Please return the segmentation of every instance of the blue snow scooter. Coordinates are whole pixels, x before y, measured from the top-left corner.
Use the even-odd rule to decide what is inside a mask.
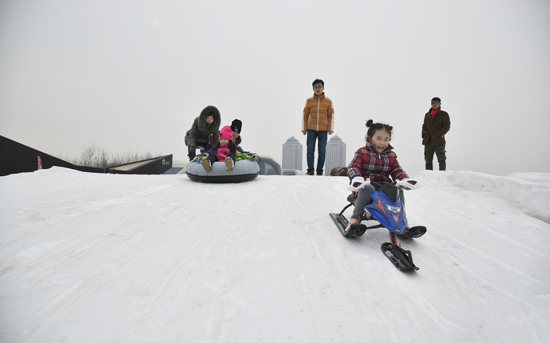
[[[400,198],[400,190],[412,190],[420,187],[417,181],[413,179],[399,180],[392,183],[382,184],[368,180],[354,183],[348,188],[353,191],[347,198],[349,204],[339,213],[330,213],[330,216],[343,236],[347,238],[355,237],[363,235],[366,230],[384,227],[389,230],[390,242],[381,244],[381,249],[385,256],[401,271],[416,270],[420,269],[413,263],[412,254],[409,250],[402,249],[400,244],[397,243],[397,237],[407,239],[420,237],[427,232],[426,227],[422,226],[418,226],[407,228],[408,222],[402,200]],[[376,189],[371,194],[372,202],[365,207],[364,214],[359,221],[375,221],[379,224],[368,226],[360,223],[354,224],[347,231],[348,221],[343,214],[347,208],[355,205],[356,195],[359,190],[369,185],[373,185]]]

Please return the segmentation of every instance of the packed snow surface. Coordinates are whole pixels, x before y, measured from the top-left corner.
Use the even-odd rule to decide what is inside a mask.
[[[184,175],[136,176],[83,173],[60,168],[0,177],[0,342],[419,342],[550,342],[550,174],[520,173],[504,177],[468,172],[422,172],[415,176],[424,187],[406,193],[407,213],[412,224],[428,226],[427,234],[416,240],[402,240],[403,247],[410,250],[420,271],[403,273],[396,269],[380,251],[380,245],[390,240],[386,229],[368,230],[361,238],[345,239],[328,216],[346,206],[347,177],[259,176],[255,181],[239,184],[205,184],[192,182]]]

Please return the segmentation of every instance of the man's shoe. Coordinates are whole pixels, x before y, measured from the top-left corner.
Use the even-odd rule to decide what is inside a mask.
[[[314,175],[314,173],[313,169],[308,169],[307,171],[307,175]]]
[[[320,176],[324,175],[323,174],[323,171],[317,171],[317,175]]]
[[[201,161],[203,167],[206,171],[207,172],[211,172],[211,164],[210,160],[206,159],[203,159],[202,162]]]

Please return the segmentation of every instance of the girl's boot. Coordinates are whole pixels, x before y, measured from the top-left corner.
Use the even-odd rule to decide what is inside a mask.
[[[225,162],[226,166],[226,170],[229,172],[231,172],[234,165],[234,162],[232,158],[228,157],[229,158],[226,158]]]
[[[207,172],[211,172],[211,164],[210,160],[206,159],[203,159],[202,161],[202,165],[203,167],[206,171]]]

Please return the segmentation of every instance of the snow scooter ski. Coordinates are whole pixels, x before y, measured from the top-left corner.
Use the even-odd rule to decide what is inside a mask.
[[[426,232],[425,226],[417,226],[407,229],[408,223],[400,193],[400,189],[410,190],[419,188],[420,186],[416,180],[410,179],[397,181],[390,184],[381,184],[368,180],[354,183],[348,188],[354,192],[347,197],[348,203],[340,213],[330,213],[330,215],[342,235],[347,238],[361,236],[366,230],[384,227],[389,230],[390,242],[381,244],[381,249],[385,256],[401,271],[416,270],[420,269],[413,263],[412,254],[409,250],[401,249],[401,243],[397,244],[397,237],[404,238],[418,238]],[[379,223],[372,226],[368,226],[360,223],[351,225],[350,229],[346,230],[349,222],[343,215],[344,211],[351,206],[355,206],[355,196],[360,189],[372,184],[375,187],[375,191],[371,193],[372,202],[365,207],[365,216],[361,217],[359,221],[376,221]]]

